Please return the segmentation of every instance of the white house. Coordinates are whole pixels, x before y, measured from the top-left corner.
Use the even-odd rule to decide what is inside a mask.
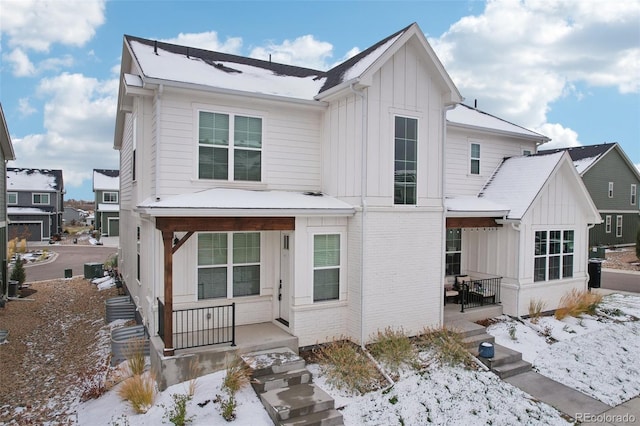
[[[533,235],[519,236],[542,229],[538,209],[548,209],[550,187],[576,191],[574,211],[583,215],[575,230],[575,247],[583,242],[591,207],[565,160],[560,157],[522,215],[510,213],[525,202],[512,205],[498,185],[511,160],[505,161],[490,184],[486,184],[504,156],[520,155],[548,139],[540,135],[475,124],[453,117],[462,98],[417,24],[412,24],[326,72],[126,36],[124,40],[114,147],[120,151],[120,270],[161,359],[172,357],[183,348],[195,346],[181,337],[221,327],[215,316],[225,308],[235,313],[233,326],[264,323],[273,324],[298,339],[299,347],[343,337],[364,345],[378,329],[402,327],[409,335],[443,323],[444,280],[464,272],[479,280],[492,276],[505,278],[505,299],[519,312],[517,296],[530,279],[531,287],[555,284],[533,282]],[[447,229],[470,229],[474,217],[485,218],[500,230],[481,238],[462,236],[458,270],[446,277],[445,264]],[[486,259],[473,250],[504,243],[515,244],[520,252]],[[585,286],[584,265],[575,266],[575,286]],[[186,308],[206,314],[189,320],[180,317]],[[587,259],[576,254],[574,265]],[[480,141],[480,152],[469,141]]]

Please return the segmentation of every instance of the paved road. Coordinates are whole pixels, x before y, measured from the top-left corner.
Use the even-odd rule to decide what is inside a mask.
[[[601,282],[601,287],[606,289],[640,293],[640,272],[621,271],[610,269],[602,269]]]
[[[58,253],[53,261],[44,262],[40,264],[26,265],[26,282],[30,282],[60,278],[65,278],[64,273],[66,269],[72,269],[73,276],[84,276],[84,264],[95,262],[104,263],[111,254],[117,253],[117,247],[109,246],[83,245],[53,245],[45,247],[48,251]]]

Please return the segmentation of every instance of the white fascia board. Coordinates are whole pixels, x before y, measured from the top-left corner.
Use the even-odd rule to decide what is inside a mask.
[[[353,216],[356,209],[233,209],[189,208],[161,208],[139,207],[133,210],[138,213],[148,215],[151,217],[248,217],[269,217],[276,216],[283,217],[342,216]]]
[[[545,136],[541,135],[537,136],[533,135],[528,135],[521,133],[514,132],[477,126],[462,124],[454,122],[447,120],[447,127],[451,127],[460,129],[465,130],[471,130],[477,132],[488,134],[497,134],[524,140],[536,142],[539,144],[547,143],[552,140]]]
[[[486,217],[503,218],[507,216],[510,210],[483,211],[466,211],[459,210],[455,211],[446,211],[446,217],[472,217],[477,218],[482,217]]]

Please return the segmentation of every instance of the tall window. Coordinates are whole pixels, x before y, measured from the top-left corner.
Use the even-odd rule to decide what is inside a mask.
[[[262,133],[262,118],[199,111],[199,179],[216,179],[234,181],[261,181]]]
[[[136,250],[137,256],[136,277],[139,283],[140,282],[141,274],[140,270],[141,268],[141,243],[140,238],[141,234],[141,230],[140,226],[137,226],[136,233],[137,231],[136,240]]]
[[[132,180],[136,182],[136,161],[137,139],[137,116],[133,116],[132,133]]]
[[[106,203],[118,203],[118,193],[116,192],[104,192],[103,195],[103,202]]]
[[[480,175],[480,144],[476,143],[471,143],[470,148],[470,174],[475,175]]]
[[[612,229],[612,216],[610,215],[606,215],[605,220],[605,232],[607,233],[611,233]]]
[[[608,185],[608,196],[609,198],[613,198],[614,184],[614,182],[609,182]]]
[[[260,294],[260,233],[199,233],[198,238],[198,299],[221,298],[247,296]]]
[[[447,229],[446,248],[446,275],[456,275],[460,274],[461,268],[461,229]]]
[[[636,205],[637,199],[637,188],[636,184],[631,184],[630,191],[630,204],[632,205]]]
[[[395,151],[394,204],[403,205],[415,205],[417,197],[416,193],[417,175],[417,119],[402,117],[395,117]]]
[[[573,276],[574,235],[574,231],[570,230],[552,230],[550,231],[536,231],[535,236],[534,267],[534,281],[539,281],[556,280],[562,278],[568,278]]]
[[[621,215],[617,215],[616,218],[616,237],[622,237],[623,235],[623,216]]]
[[[314,236],[314,249],[313,270],[314,294],[313,298],[314,302],[320,301],[335,300],[339,299],[340,275],[340,234],[320,234]]]
[[[14,192],[8,192],[7,195],[7,204],[12,205],[18,204],[18,194]]]
[[[34,193],[32,197],[33,202],[34,206],[35,204],[42,205],[48,205],[50,202],[49,194],[47,193]]]

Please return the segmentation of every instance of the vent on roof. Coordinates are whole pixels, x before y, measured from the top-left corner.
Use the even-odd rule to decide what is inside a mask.
[[[224,71],[228,73],[242,73],[242,71],[235,69],[229,67],[219,62],[211,61],[213,60],[203,58],[203,61],[208,64],[222,71]]]
[[[319,191],[308,191],[303,193],[305,194],[303,195],[314,196],[323,196],[323,193]]]

